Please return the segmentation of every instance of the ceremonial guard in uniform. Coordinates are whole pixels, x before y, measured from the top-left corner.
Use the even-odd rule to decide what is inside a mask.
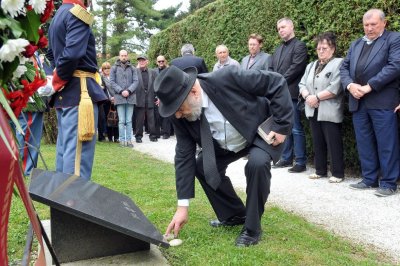
[[[89,180],[91,176],[96,139],[95,134],[98,112],[98,104],[107,99],[106,95],[95,79],[97,67],[95,44],[95,39],[90,27],[93,21],[93,17],[86,9],[87,3],[80,0],[65,0],[52,20],[49,30],[49,37],[50,47],[48,53],[49,58],[55,68],[53,75],[53,86],[55,93],[52,100],[56,109],[58,121],[57,154],[56,161],[56,171],[77,175]]]

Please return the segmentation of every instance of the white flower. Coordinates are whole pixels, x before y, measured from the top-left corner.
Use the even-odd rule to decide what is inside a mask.
[[[29,0],[29,5],[31,5],[34,10],[37,14],[42,14],[44,11],[46,7],[46,0]]]
[[[25,57],[21,55],[19,55],[19,61],[20,63],[18,64],[23,65],[31,59]]]
[[[24,4],[26,2],[23,0],[1,0],[1,7],[5,13],[8,13],[12,16],[10,17],[16,17],[19,15],[25,15],[26,11]]]
[[[23,65],[19,65],[15,71],[14,71],[13,75],[13,79],[15,79],[19,78],[27,71],[27,67]]]
[[[25,51],[25,47],[30,44],[29,43],[26,39],[18,38],[20,39],[9,39],[0,49],[0,62],[12,62],[20,53]]]

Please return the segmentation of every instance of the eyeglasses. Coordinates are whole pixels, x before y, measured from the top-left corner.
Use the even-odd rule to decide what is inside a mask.
[[[104,68],[103,69],[103,70],[110,69],[110,67],[106,67]]]
[[[321,47],[320,48],[316,48],[316,51],[320,51],[324,52],[328,50],[329,49],[331,48]]]
[[[160,63],[164,63],[166,61],[163,60],[161,60],[156,62]]]

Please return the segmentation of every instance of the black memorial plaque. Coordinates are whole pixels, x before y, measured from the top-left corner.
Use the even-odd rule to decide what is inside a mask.
[[[90,181],[85,180],[77,176],[56,172],[34,169],[31,175],[31,182],[29,190],[32,199],[50,206],[51,210],[51,232],[52,244],[60,263],[113,255],[150,249],[150,243],[164,247],[169,247],[168,242],[164,241],[161,234],[129,197]]]

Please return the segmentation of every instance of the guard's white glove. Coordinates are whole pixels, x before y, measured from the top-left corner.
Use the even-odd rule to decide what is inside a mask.
[[[55,91],[52,86],[52,76],[50,75],[46,77],[47,79],[47,84],[44,86],[40,87],[37,91],[40,97],[41,96],[52,96],[55,92]]]

